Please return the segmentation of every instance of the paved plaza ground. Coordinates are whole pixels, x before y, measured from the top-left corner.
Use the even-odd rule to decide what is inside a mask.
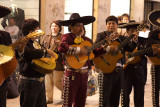
[[[152,107],[152,103],[151,90],[151,83],[150,68],[151,64],[149,62],[148,65],[148,74],[147,79],[148,77],[145,89],[145,98],[144,107]],[[62,107],[62,104],[58,104],[61,102],[60,96],[61,98],[61,93],[56,87],[54,90],[54,100],[53,104],[49,104],[46,106],[51,107]],[[97,91],[97,94],[93,95],[95,96],[87,97],[87,102],[85,107],[98,107],[99,94]],[[8,99],[7,102],[7,107],[20,107],[19,102],[19,96],[18,98],[12,99]],[[131,97],[130,107],[134,107],[133,96],[133,91],[130,97]]]

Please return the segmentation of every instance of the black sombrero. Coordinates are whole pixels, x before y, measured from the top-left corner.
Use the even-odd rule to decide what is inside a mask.
[[[125,24],[119,25],[118,24],[118,28],[135,28],[141,24],[141,22],[136,22],[133,20],[129,21],[131,22]]]
[[[149,22],[153,25],[160,27],[160,9],[156,9],[158,10],[153,10],[153,11],[149,13],[148,18]]]
[[[11,9],[4,6],[0,5],[0,18],[1,18],[9,14],[10,12],[11,14]]]
[[[77,13],[72,13],[69,20],[59,21],[60,25],[64,26],[68,26],[74,23],[83,23],[85,25],[89,24],[95,21],[95,17],[91,16],[87,16],[79,17],[81,16]]]

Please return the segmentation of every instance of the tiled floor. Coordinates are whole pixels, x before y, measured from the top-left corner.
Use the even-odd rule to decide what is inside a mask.
[[[150,69],[150,65],[151,65],[149,62],[148,67],[148,76],[147,76],[148,78],[145,90],[145,100],[144,104],[145,103],[144,107],[152,107],[152,103],[151,90],[151,84]],[[62,105],[58,103],[62,101],[60,99],[61,95],[61,92],[57,89],[55,87],[54,92],[54,103],[52,104],[48,104],[48,107],[61,107]],[[95,95],[87,98],[87,100],[86,107],[98,107],[98,105],[99,93],[98,93]],[[20,107],[19,104],[19,96],[18,98],[12,99],[8,99],[7,102],[7,107]],[[130,97],[131,97],[130,107],[134,107],[133,96],[133,92]]]

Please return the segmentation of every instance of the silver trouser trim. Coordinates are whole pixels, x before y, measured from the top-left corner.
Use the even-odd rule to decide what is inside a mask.
[[[65,76],[64,75],[64,80],[63,93],[63,99],[64,97],[63,106],[61,107],[68,107],[68,103],[70,103],[68,101],[69,97],[68,99],[69,91],[69,77]]]
[[[152,86],[152,101],[153,107],[156,107],[156,103],[155,90],[155,84],[156,86],[155,81],[155,66],[153,64],[151,67],[151,72]]]
[[[124,107],[124,91],[125,90],[121,89],[121,95],[120,93],[121,99],[121,107]]]
[[[103,80],[104,76],[102,72],[100,72],[99,75],[99,107],[103,107]]]

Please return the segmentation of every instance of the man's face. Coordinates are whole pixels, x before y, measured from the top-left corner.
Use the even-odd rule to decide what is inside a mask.
[[[39,36],[32,38],[33,41],[38,41],[39,37]],[[41,28],[37,27],[33,30],[35,31],[30,31],[29,33],[32,33],[33,32],[40,29]]]
[[[9,19],[8,22],[9,20],[9,25],[12,26],[16,23],[15,22],[14,19]]]
[[[76,35],[80,36],[82,33],[83,27],[83,23],[77,23],[73,26],[69,26],[71,30],[71,32],[75,35]]]
[[[135,32],[136,28],[130,28],[128,31],[128,35],[130,35]]]
[[[106,25],[106,30],[112,33],[113,32],[117,31],[117,26],[118,26],[116,22],[114,21],[108,21]]]

